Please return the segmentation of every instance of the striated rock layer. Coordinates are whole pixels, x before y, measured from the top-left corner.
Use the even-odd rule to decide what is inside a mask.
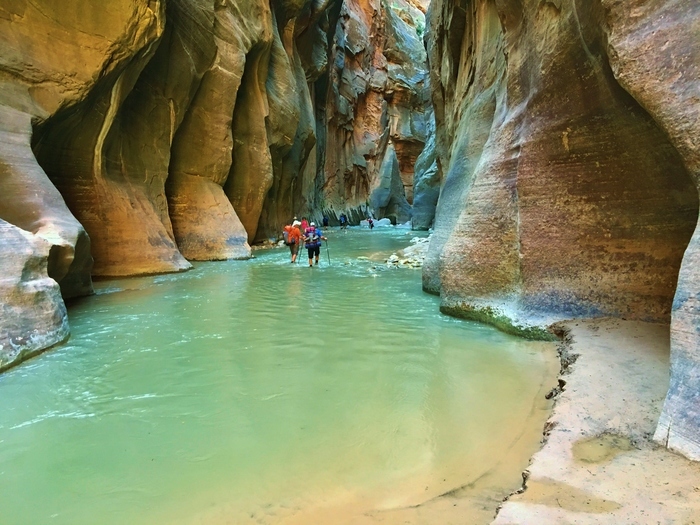
[[[402,223],[411,219],[414,167],[417,158],[424,148],[429,98],[426,53],[421,37],[424,30],[424,5],[411,0],[348,0],[342,4],[334,36],[329,70],[316,84],[321,114],[319,119],[325,127],[318,156],[319,184],[322,188],[321,198],[313,204],[316,210],[322,208],[331,215],[338,215],[343,211],[356,220],[366,214]]]
[[[692,457],[700,460],[700,411],[696,400],[700,387],[700,322],[696,307],[699,281],[697,232],[700,141],[700,5],[690,0],[616,1],[611,0],[550,2],[434,0],[429,15],[431,81],[437,131],[437,157],[444,176],[436,218],[436,230],[424,268],[424,289],[441,295],[443,312],[486,321],[524,335],[547,336],[546,327],[556,319],[608,315],[652,321],[671,321],[672,355],[671,386],[656,438]]]
[[[70,211],[32,152],[31,145],[34,122],[43,120],[67,107],[86,101],[92,92],[99,92],[104,79],[117,77],[126,71],[134,56],[143,57],[162,31],[163,5],[157,1],[116,0],[107,6],[77,0],[67,3],[13,1],[0,6],[0,191],[0,239],[2,314],[0,318],[0,367],[4,367],[65,339],[68,333],[66,314],[58,286],[65,298],[92,293],[91,272],[92,262],[90,240],[83,227]],[[92,114],[94,121],[104,117],[97,111]]]

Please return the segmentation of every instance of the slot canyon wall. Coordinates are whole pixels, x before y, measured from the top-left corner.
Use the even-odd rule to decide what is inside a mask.
[[[671,323],[671,384],[655,439],[695,460],[700,459],[700,325],[698,302],[700,286],[700,242],[697,230],[700,169],[700,4],[692,0],[434,0],[429,11],[429,60],[436,125],[436,150],[444,179],[423,280],[424,290],[441,295],[441,308],[445,313],[488,322],[522,335],[547,337],[546,326],[564,318],[609,316]]]
[[[431,113],[425,48],[422,39],[425,7],[416,0],[120,0],[105,7],[83,0],[64,2],[13,0],[0,4],[0,259],[3,263],[0,278],[0,370],[69,337],[64,299],[92,294],[92,279],[186,271],[191,261],[249,258],[250,243],[275,238],[294,215],[316,217],[346,213],[356,222],[367,214],[403,222],[410,220],[415,158],[422,152]],[[434,213],[438,184],[434,163],[424,163],[433,175],[425,186],[422,229],[428,229]]]
[[[332,64],[317,84],[318,91],[325,91],[324,104],[320,104],[319,129],[326,131],[320,138],[318,162],[322,167],[322,188],[316,208],[323,208],[330,216],[337,216],[342,211],[359,218],[370,214],[379,218],[388,217],[395,223],[405,223],[411,219],[413,198],[414,176],[421,177],[429,166],[416,173],[413,167],[424,148],[431,115],[426,53],[421,37],[424,31],[424,13],[426,6],[416,1],[365,0],[344,2],[340,12],[338,25],[331,47]],[[426,223],[415,226],[426,230],[432,218],[432,214]],[[431,186],[438,187],[439,181]]]

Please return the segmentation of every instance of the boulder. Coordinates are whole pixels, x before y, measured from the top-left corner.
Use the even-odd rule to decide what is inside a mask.
[[[47,271],[48,256],[52,246],[49,242],[0,219],[0,267],[3,273],[0,279],[0,371],[64,340],[69,336],[69,330],[66,309],[62,299],[58,283],[49,277]]]

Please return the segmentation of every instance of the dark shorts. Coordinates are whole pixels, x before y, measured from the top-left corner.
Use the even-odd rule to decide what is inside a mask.
[[[307,247],[308,253],[308,258],[311,259],[315,256],[319,258],[320,252],[320,247],[318,244],[317,246],[311,247]]]
[[[297,254],[298,252],[298,247],[299,245],[295,243],[291,243],[293,244],[288,244],[288,246],[292,255]]]

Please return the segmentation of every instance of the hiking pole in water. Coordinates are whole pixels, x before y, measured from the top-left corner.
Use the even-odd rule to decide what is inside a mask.
[[[329,265],[331,264],[330,256],[328,246],[328,242],[326,238],[326,243],[327,253]]]

